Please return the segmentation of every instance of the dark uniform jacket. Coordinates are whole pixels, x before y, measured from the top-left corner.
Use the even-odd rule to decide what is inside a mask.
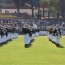
[[[31,30],[30,30],[27,28],[23,28],[22,31],[23,34],[29,34],[29,36],[32,36]]]

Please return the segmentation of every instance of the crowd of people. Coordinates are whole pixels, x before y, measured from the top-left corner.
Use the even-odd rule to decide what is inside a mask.
[[[61,20],[57,19],[0,19],[0,24],[1,22],[4,26],[5,25],[9,23],[13,24],[11,25],[13,26],[17,28],[18,28],[19,33],[23,32],[22,31],[23,26],[24,28],[24,24],[32,25],[35,24],[37,25],[38,29],[46,31],[48,27],[48,26],[52,26],[52,25],[56,26],[58,23],[59,27],[60,25],[63,31],[64,30],[65,32],[65,21],[60,19]]]
[[[39,35],[47,35],[48,29],[50,26],[55,27],[58,25],[59,26],[62,32],[60,33],[63,34],[63,31],[65,31],[65,21],[64,20],[59,20],[59,19],[0,19],[0,40],[1,40],[0,44],[14,38],[18,37],[18,34],[23,34],[24,35],[24,43],[25,43],[25,47],[28,47],[30,44],[34,39],[36,36],[39,36]],[[53,41],[52,39],[52,37],[54,38],[54,36],[51,36],[51,41]],[[54,39],[54,43],[57,44]],[[55,39],[57,39],[56,36]],[[55,28],[53,30],[55,29],[58,30]],[[2,40],[2,39],[4,39]],[[52,35],[52,34],[51,34]],[[57,36],[57,35],[56,35]],[[58,40],[59,40],[59,39]],[[58,43],[59,43],[59,42]]]
[[[45,31],[46,31],[48,27],[53,25],[56,26],[57,24],[61,27],[64,32],[65,30],[65,21],[63,20],[50,19],[40,19],[42,20],[34,19],[18,19],[20,20],[16,20],[16,26],[20,27],[19,28],[20,33],[22,28],[23,28],[24,24],[32,25],[35,24],[37,25],[38,29]],[[15,25],[15,22],[14,23]]]

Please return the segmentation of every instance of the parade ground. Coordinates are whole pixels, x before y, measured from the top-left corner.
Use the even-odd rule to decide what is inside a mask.
[[[65,65],[65,48],[58,48],[48,40],[47,36],[42,36],[36,37],[34,42],[32,44],[30,48],[25,48],[24,46],[24,42],[23,37],[21,34],[17,39],[13,39],[13,40],[8,42],[8,43],[5,44],[0,46],[0,65]],[[61,43],[64,47],[65,45],[65,36],[63,36],[61,40]]]

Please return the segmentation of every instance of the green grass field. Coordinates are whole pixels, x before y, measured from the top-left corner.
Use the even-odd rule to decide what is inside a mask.
[[[65,65],[65,48],[57,48],[55,45],[48,41],[48,40],[46,36],[41,36],[37,37],[33,43],[32,42],[32,47],[28,48],[24,48],[24,45],[23,36],[19,36],[18,39],[15,39],[11,41],[7,44],[0,47],[0,65]],[[63,36],[61,40],[62,45],[65,46],[65,36]]]

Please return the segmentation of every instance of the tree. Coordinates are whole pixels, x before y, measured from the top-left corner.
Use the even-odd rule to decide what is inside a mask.
[[[49,4],[50,10],[51,12],[56,14],[58,19],[59,17],[60,12],[59,5],[59,0],[50,0],[50,6]]]
[[[13,0],[13,1],[15,4],[17,8],[17,13],[19,13],[19,10],[22,5],[23,7],[23,3],[24,4],[26,0]]]
[[[31,6],[32,14],[32,18],[34,18],[34,7],[38,7],[40,3],[38,2],[41,0],[28,0],[25,2]]]
[[[59,4],[60,3],[59,9],[60,8],[61,15],[64,19],[65,15],[65,0],[60,0]]]
[[[40,0],[40,4],[44,5],[43,6],[43,18],[44,16],[44,6],[47,4],[49,4],[49,0]]]
[[[44,16],[44,3],[47,1],[43,0],[40,0],[40,3],[43,4],[43,18]]]

